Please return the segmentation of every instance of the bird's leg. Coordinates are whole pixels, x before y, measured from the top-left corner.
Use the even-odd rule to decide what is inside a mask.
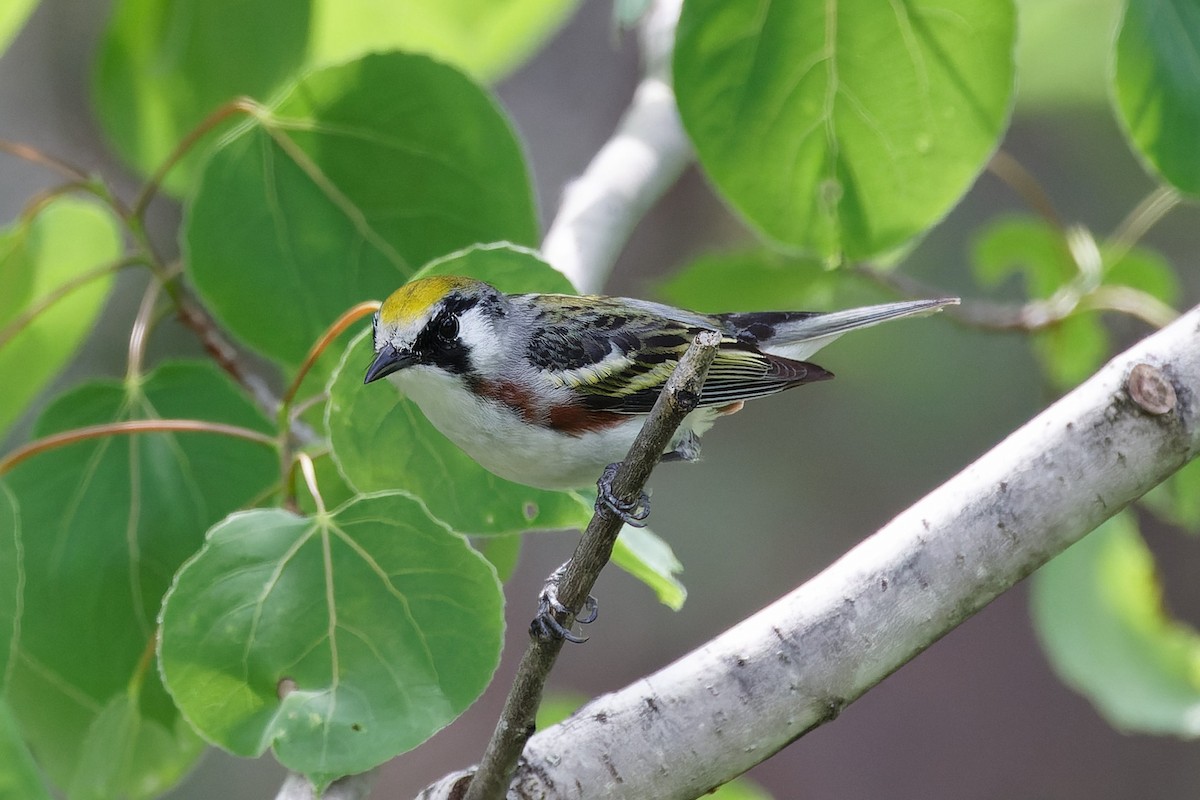
[[[612,481],[619,466],[619,462],[607,465],[597,483],[598,491],[596,510],[601,510],[601,504],[630,526],[639,528],[647,526],[645,520],[649,515],[650,511],[650,498],[645,492],[641,492],[639,498],[635,501],[626,501],[616,496],[612,488]]]
[[[588,637],[574,634],[559,622],[557,616],[572,614],[570,610],[558,599],[558,586],[570,562],[569,560],[549,575],[538,598],[538,609],[537,614],[530,624],[530,635],[545,639],[563,639],[575,643],[584,643]],[[589,624],[598,617],[598,602],[589,594],[584,603],[584,615],[576,617],[576,621],[581,624]]]

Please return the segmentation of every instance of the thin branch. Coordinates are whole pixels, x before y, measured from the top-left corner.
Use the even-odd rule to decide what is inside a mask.
[[[1179,317],[1179,312],[1164,302],[1144,291],[1121,285],[1101,285],[1080,299],[1079,309],[1113,311],[1126,314],[1137,318],[1156,328],[1165,327]]]
[[[496,727],[464,800],[497,800],[504,797],[525,744],[535,729],[535,720],[547,677],[563,645],[563,640],[532,635]],[[628,454],[613,477],[612,488],[617,497],[627,499],[639,497],[650,474],[684,417],[696,407],[707,371],[716,353],[719,337],[714,331],[698,335],[668,380]],[[603,567],[608,563],[618,535],[623,525],[622,520],[603,504],[599,504],[566,568],[558,587],[560,602],[569,609],[581,609]],[[571,624],[573,614],[558,619],[564,627]]]
[[[1016,158],[1006,151],[998,150],[988,162],[987,170],[1007,185],[1023,199],[1027,205],[1035,211],[1054,227],[1063,230],[1066,226],[1050,199],[1048,194],[1034,176]]]
[[[601,290],[633,230],[653,204],[675,182],[691,159],[692,151],[678,114],[669,73],[674,37],[682,0],[658,0],[645,16],[639,29],[646,75],[636,89],[630,106],[609,141],[601,148],[581,176],[565,188],[561,206],[542,244],[542,256],[585,294]]]
[[[162,291],[162,284],[153,277],[146,287],[131,329],[128,347],[126,381],[136,380],[142,373],[146,345],[156,305]]]
[[[1158,187],[1148,194],[1127,216],[1119,225],[1108,242],[1109,258],[1113,264],[1119,260],[1156,224],[1168,213],[1182,202],[1182,195],[1171,186],[1164,185]]]
[[[0,138],[0,151],[53,170],[69,181],[81,183],[85,183],[91,180],[91,176],[84,170],[66,161],[50,155],[30,145]]]
[[[238,114],[256,115],[263,108],[252,99],[243,97],[228,102],[219,107],[193,128],[188,133],[142,187],[128,215],[133,219],[142,220],[149,204],[160,189],[169,172],[180,162],[197,143],[201,139],[227,120]]]
[[[380,301],[365,301],[350,308],[336,319],[313,345],[297,372],[281,401],[281,413],[286,413],[293,401],[304,379],[317,360],[334,340],[348,329],[353,324],[367,315],[375,313],[380,307]]]
[[[0,349],[7,345],[42,313],[61,300],[94,280],[119,271],[124,268],[141,262],[135,257],[128,257],[96,268],[80,274],[56,287],[14,319],[0,331]]]
[[[204,349],[220,368],[233,378],[240,385],[249,390],[264,409],[271,413],[276,409],[277,403],[261,379],[249,373],[243,368],[236,349],[228,341],[207,312],[191,298],[178,282],[168,281],[163,285],[175,305],[179,321],[195,335]]]
[[[1106,364],[1099,372],[804,585],[662,670],[586,705],[564,723],[537,734],[529,742],[507,798],[511,800],[580,798],[574,787],[585,786],[589,800],[648,797],[664,800],[692,800],[760,763],[807,732],[835,718],[842,709],[1009,588],[1200,454],[1200,310],[1199,306]],[[459,771],[421,793],[422,800],[449,800],[467,773]]]
[[[70,430],[38,439],[12,451],[0,459],[0,475],[4,474],[25,460],[41,453],[68,445],[92,439],[121,435],[152,433],[194,432],[223,435],[261,443],[274,448],[277,443],[274,437],[249,428],[204,420],[164,419],[160,420],[133,420],[93,425]]]

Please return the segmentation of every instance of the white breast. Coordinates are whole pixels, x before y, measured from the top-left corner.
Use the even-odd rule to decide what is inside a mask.
[[[587,432],[577,436],[529,424],[503,404],[480,398],[463,388],[459,380],[442,372],[417,365],[388,377],[400,390],[417,404],[432,424],[482,466],[503,479],[544,489],[577,489],[593,485],[606,465],[624,459],[644,420],[644,415],[631,415],[619,424],[601,431]],[[702,432],[711,425],[713,412],[701,409],[685,419],[667,451],[690,431]]]

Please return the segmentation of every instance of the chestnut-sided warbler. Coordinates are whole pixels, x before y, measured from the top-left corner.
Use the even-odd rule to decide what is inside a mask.
[[[485,468],[503,478],[539,488],[575,489],[595,482],[608,465],[623,459],[668,377],[698,332],[715,329],[723,337],[702,389],[699,406],[684,419],[663,457],[667,460],[694,460],[699,454],[698,438],[719,416],[740,410],[744,401],[834,376],[804,359],[848,331],[897,318],[932,312],[959,301],[955,298],[900,302],[826,313],[796,311],[702,314],[648,301],[615,297],[501,293],[489,284],[471,278],[440,276],[414,280],[391,294],[374,317],[374,359],[365,373],[366,384],[386,376],[418,406],[433,425]]]

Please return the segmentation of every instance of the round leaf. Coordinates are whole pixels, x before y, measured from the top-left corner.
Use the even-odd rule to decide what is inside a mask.
[[[1010,0],[923,0],[882,6],[872,0],[826,3],[689,0],[684,6],[677,33],[674,76],[680,112],[702,166],[727,200],[764,234],[835,261],[869,256],[899,246],[941,218],[968,188],[997,144],[1006,124],[1013,91],[1014,9]]]
[[[90,331],[102,307],[112,283],[111,267],[120,255],[121,237],[112,214],[98,203],[66,197],[50,203],[35,216],[0,232],[0,375],[9,376],[0,395],[0,434],[6,429],[70,359]],[[82,282],[55,302],[47,304],[52,295],[73,282]]]
[[[422,56],[389,52],[308,74],[261,117],[224,142],[207,164],[199,190],[189,206],[185,223],[189,276],[218,318],[246,343],[287,364],[298,365],[312,343],[339,314],[358,301],[385,296],[431,258],[480,241],[508,240],[529,244],[536,238],[536,217],[524,159],[508,121],[489,96],[460,72]]]
[[[0,697],[0,797],[28,800],[52,800],[52,795],[44,783],[34,760],[23,739],[17,722],[6,702]]]
[[[425,53],[446,61],[483,80],[498,78],[518,64],[561,25],[578,4],[578,0],[440,0],[434,3],[423,0],[315,0],[312,4],[313,19],[310,58],[316,63],[342,60],[368,52],[397,49]]]
[[[1156,487],[1142,498],[1143,504],[1161,518],[1170,523],[1176,525],[1193,534],[1200,534],[1200,458],[1191,461],[1175,473],[1166,481]]]
[[[670,303],[693,310],[716,313],[740,310],[814,309],[833,307],[836,290],[840,286],[856,278],[845,270],[830,270],[810,259],[796,259],[766,249],[756,250],[701,255],[658,286],[658,292]]]
[[[1034,623],[1046,654],[1062,679],[1089,698],[1113,725],[1125,731],[1200,736],[1200,633],[1165,614],[1161,590],[1156,579],[1153,558],[1139,534],[1133,517],[1126,513],[1112,519],[1043,568],[1034,577],[1031,600]]]
[[[93,78],[93,99],[101,126],[118,153],[145,176],[157,170],[191,130],[220,105],[243,95],[265,98],[301,66],[309,33],[309,11],[307,3],[264,0],[117,0],[102,39]],[[178,195],[193,184],[204,152],[196,148],[166,178],[165,186]]]
[[[1197,64],[1200,60],[1200,7],[1192,0],[1140,0],[1127,3],[1116,43],[1114,99],[1127,134],[1135,148],[1163,178],[1185,192],[1200,194],[1200,164],[1195,156],[1195,144],[1200,135],[1200,83],[1196,80]]]
[[[504,626],[500,585],[491,566],[461,538],[430,518],[418,502],[395,493],[357,498],[333,512],[303,518],[278,509],[237,513],[212,529],[202,550],[182,568],[165,602],[161,619],[160,663],[167,686],[186,716],[208,739],[237,754],[257,755],[270,745],[282,763],[322,783],[344,774],[361,772],[423,742],[468,707],[486,687],[498,662]]]
[[[412,402],[403,398],[389,382],[363,385],[363,374],[373,355],[370,331],[364,331],[348,348],[332,379],[326,421],[334,457],[347,480],[361,492],[399,490],[421,498],[433,515],[460,532],[472,534],[504,534],[527,530],[583,526],[590,517],[590,508],[572,494],[530,488],[506,481],[485,470],[435,429]],[[569,281],[530,252],[505,246],[474,247],[430,264],[420,274],[458,274],[480,278],[507,292],[571,292]]]
[[[27,18],[37,4],[37,0],[6,0],[6,2],[0,5],[0,55],[19,31]]]
[[[625,524],[616,542],[612,554],[612,562],[648,586],[655,594],[660,602],[673,610],[681,610],[688,592],[677,576],[684,569],[669,544],[647,528],[636,528]]]
[[[115,697],[137,694],[121,707],[137,710],[137,721],[112,717],[131,732],[128,768],[113,774],[129,781],[122,787],[109,787],[112,796],[160,791],[183,774],[200,752],[200,741],[185,727],[147,658],[155,636],[155,616],[175,569],[201,546],[205,530],[222,516],[262,496],[278,478],[278,453],[261,444],[206,433],[138,434],[94,439],[47,451],[17,465],[5,478],[20,507],[24,576],[20,635],[9,672],[8,698],[45,773],[63,788],[76,784],[85,752],[106,752],[111,726],[96,722]],[[46,435],[87,425],[132,419],[175,418],[205,419],[269,432],[270,424],[225,376],[206,363],[167,364],[138,381],[88,383],[57,399],[38,421],[36,434]]]

